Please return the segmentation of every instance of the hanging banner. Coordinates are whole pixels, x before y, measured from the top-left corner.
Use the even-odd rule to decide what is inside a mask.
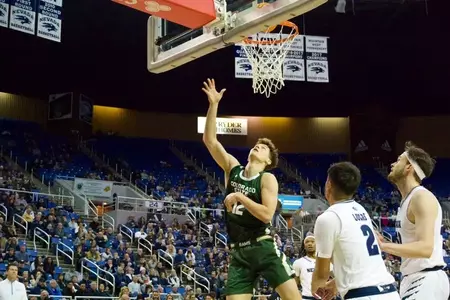
[[[294,40],[289,49],[283,64],[283,79],[291,81],[305,81],[305,71],[304,48],[304,36],[298,35]]]
[[[328,60],[327,37],[306,36],[306,40],[305,44],[306,54],[307,81],[311,82],[315,82],[328,83],[329,81]]]
[[[79,101],[79,119],[84,122],[88,123],[90,125],[92,124],[93,112],[93,103],[92,99],[91,99],[86,96],[82,94],[80,94]]]
[[[9,28],[26,33],[34,35],[35,34],[36,18],[36,0],[10,0],[10,11],[11,9],[9,24]]]
[[[9,1],[11,0],[0,0],[0,27],[8,27],[9,19],[9,6],[10,8]]]
[[[53,94],[49,96],[48,119],[49,120],[53,120],[68,119],[72,118],[72,111],[73,93],[64,93],[60,94]]]
[[[38,20],[37,31],[37,36],[39,37],[57,42],[61,42],[62,16],[62,10],[63,0],[39,0]]]
[[[329,82],[328,61],[327,37],[320,37],[299,35],[295,38],[286,55],[283,65],[283,78],[287,81],[301,81],[320,82],[325,83]],[[252,79],[253,75],[252,70],[252,65],[245,52],[242,43],[237,43],[235,46],[235,78],[243,78]],[[264,35],[264,37],[271,35],[278,39],[280,38],[279,34],[257,34],[249,38],[259,38],[260,35]],[[284,34],[283,39],[289,35]]]
[[[113,181],[108,181],[94,180],[79,178],[75,178],[74,183],[74,191],[78,192],[87,196],[106,197],[111,197],[112,193]]]
[[[243,44],[236,44],[235,49],[235,78],[238,78],[251,79],[253,74],[252,71],[252,66],[250,61],[247,57],[246,53],[242,45]]]

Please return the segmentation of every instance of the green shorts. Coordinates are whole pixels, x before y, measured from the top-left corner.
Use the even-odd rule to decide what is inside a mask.
[[[295,272],[292,268],[290,262],[283,252],[280,251],[272,239],[266,239],[245,247],[232,249],[231,252],[231,261],[229,266],[226,290],[226,295],[247,294],[253,294],[256,281],[260,275],[268,281],[271,287],[275,288],[282,284],[290,279],[295,277]]]

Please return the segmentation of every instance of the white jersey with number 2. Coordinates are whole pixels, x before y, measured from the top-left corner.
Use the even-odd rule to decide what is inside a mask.
[[[394,278],[388,271],[383,260],[370,217],[366,210],[359,204],[353,200],[349,200],[336,203],[330,206],[323,214],[319,216],[316,222],[314,234],[316,239],[317,257],[326,258],[331,258],[334,266],[334,272],[337,288],[340,294],[344,295],[350,290],[365,287],[385,285],[394,283]]]

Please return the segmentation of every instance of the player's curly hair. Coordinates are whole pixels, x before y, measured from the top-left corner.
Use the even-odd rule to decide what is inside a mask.
[[[278,164],[279,160],[279,152],[274,143],[268,138],[259,138],[256,143],[257,144],[261,144],[265,145],[269,148],[270,152],[270,156],[271,164],[267,165],[265,169],[267,171],[276,168]]]

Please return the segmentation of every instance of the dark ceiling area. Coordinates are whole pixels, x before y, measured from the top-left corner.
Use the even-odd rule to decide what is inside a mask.
[[[146,68],[146,26],[148,15],[107,0],[64,0],[62,44],[0,27],[0,91],[37,97],[45,101],[49,94],[70,91],[80,91],[92,97],[96,104],[146,110],[182,113],[206,113],[207,101],[201,91],[202,81],[208,77],[215,77],[220,88],[226,87],[227,91],[220,110],[223,114],[244,115],[312,116],[342,116],[379,110],[404,115],[444,114],[450,112],[448,83],[450,78],[449,6],[445,0],[417,1],[383,1],[363,0],[347,1],[347,14],[337,14],[334,10],[335,2],[331,2],[295,20],[304,34],[329,36],[330,84],[288,82],[277,95],[267,99],[262,95],[252,95],[251,80],[234,79],[234,59],[232,46],[171,71],[161,74],[150,74]]]

